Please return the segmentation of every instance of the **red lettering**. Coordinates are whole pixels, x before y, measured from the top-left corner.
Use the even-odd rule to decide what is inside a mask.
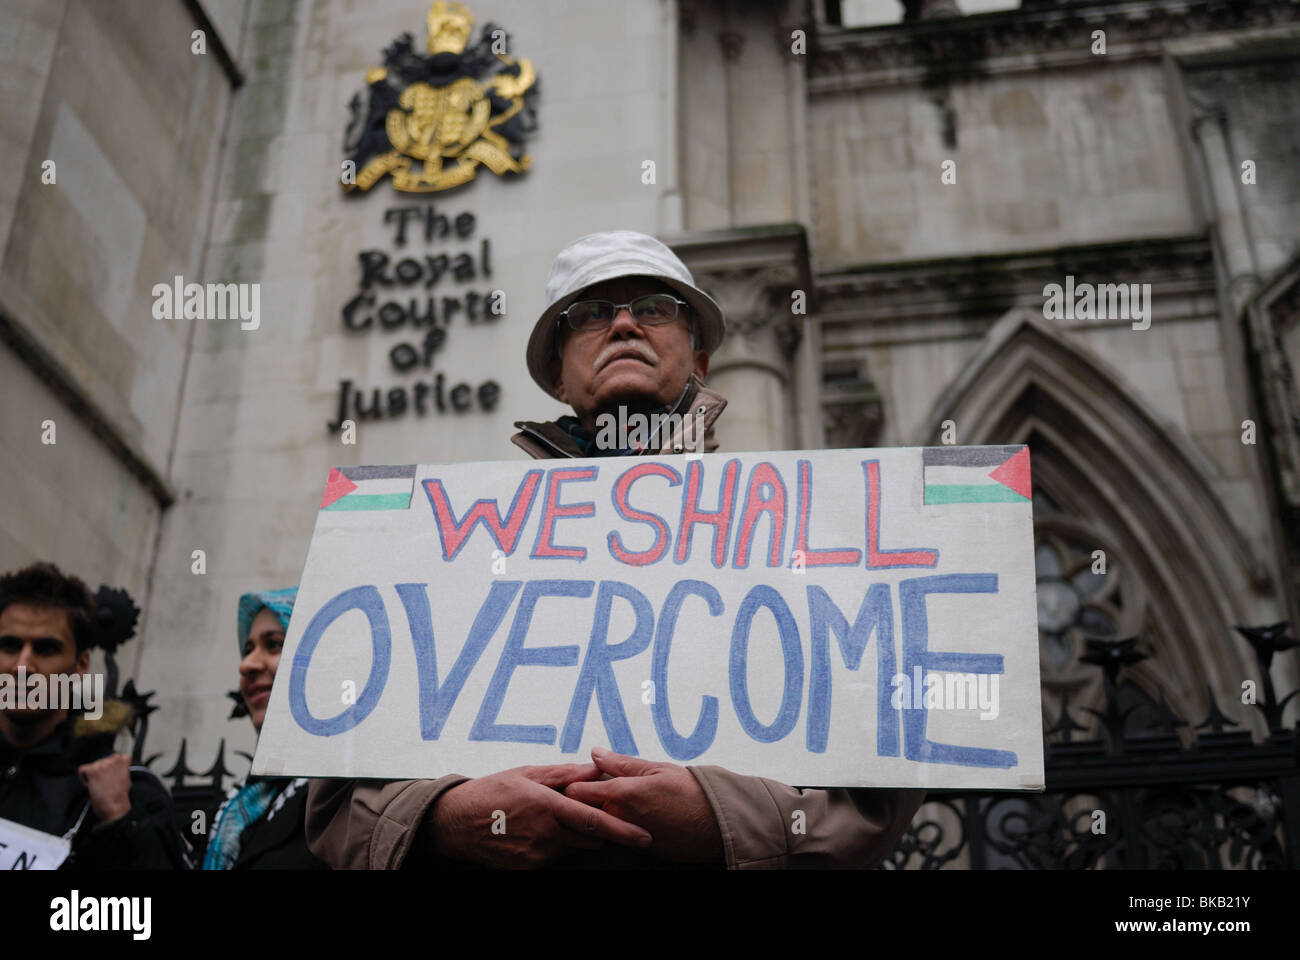
[[[739,461],[733,458],[725,465],[719,495],[720,505],[718,511],[706,511],[699,509],[699,496],[703,470],[701,461],[693,460],[688,464],[682,516],[679,528],[675,559],[679,563],[686,562],[694,526],[700,522],[714,527],[713,565],[718,568],[724,566],[730,532],[730,524],[737,490],[739,471]]]
[[[750,548],[755,526],[761,513],[767,513],[770,518],[770,541],[767,565],[771,567],[780,567],[784,537],[784,527],[787,505],[786,489],[780,474],[771,463],[764,461],[755,465],[750,477],[746,493],[745,505],[738,530],[733,565],[739,568],[748,567]],[[761,494],[764,484],[770,486],[773,492],[769,498],[763,498]]]
[[[798,465],[798,491],[799,511],[796,524],[795,553],[802,558],[804,567],[827,565],[846,565],[857,566],[861,561],[861,551],[849,548],[835,549],[813,549],[808,546],[811,494],[811,463],[807,460],[799,460]]]
[[[931,549],[910,549],[882,551],[878,549],[880,513],[880,484],[879,461],[864,461],[867,484],[867,546],[868,550],[867,567],[873,569],[885,567],[935,567],[939,551]]]
[[[475,526],[481,523],[486,527],[499,548],[507,555],[512,554],[516,547],[519,534],[528,515],[543,471],[530,469],[525,475],[509,509],[509,523],[503,520],[495,499],[481,499],[475,502],[461,521],[457,522],[441,481],[437,479],[426,480],[423,484],[434,514],[443,548],[443,560],[453,560],[463,547]]]
[[[656,562],[661,559],[667,548],[670,537],[668,525],[661,516],[631,508],[627,501],[628,492],[633,482],[644,476],[659,476],[669,480],[670,487],[682,483],[680,475],[674,470],[662,464],[647,462],[625,471],[616,482],[613,492],[613,501],[617,511],[623,518],[649,524],[655,529],[655,539],[651,547],[644,551],[628,551],[616,531],[608,534],[608,544],[611,555],[621,562],[636,566],[642,566]]]
[[[556,545],[552,541],[555,522],[559,519],[568,517],[572,518],[591,517],[595,515],[595,506],[593,502],[570,504],[560,504],[558,500],[560,484],[571,481],[589,481],[596,478],[598,467],[553,469],[549,472],[546,500],[539,530],[530,558],[565,558],[583,560],[587,554],[586,548]]]

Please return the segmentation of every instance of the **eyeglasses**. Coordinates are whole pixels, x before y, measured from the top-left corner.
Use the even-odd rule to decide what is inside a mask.
[[[676,320],[680,307],[688,307],[687,303],[668,294],[658,293],[641,297],[625,304],[617,304],[604,300],[583,300],[570,305],[560,316],[565,317],[571,330],[582,332],[602,330],[608,328],[622,309],[626,308],[638,324],[645,326],[663,325]]]

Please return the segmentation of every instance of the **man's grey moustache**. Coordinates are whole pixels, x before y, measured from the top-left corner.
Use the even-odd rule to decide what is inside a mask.
[[[649,349],[640,347],[622,345],[615,349],[608,349],[599,355],[594,365],[594,370],[598,371],[610,362],[624,355],[636,355],[651,364],[657,363],[657,357]]]

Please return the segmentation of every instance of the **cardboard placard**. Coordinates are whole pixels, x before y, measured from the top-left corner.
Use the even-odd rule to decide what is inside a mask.
[[[6,871],[19,870],[56,870],[69,856],[71,849],[71,841],[64,837],[48,834],[16,822],[0,818],[0,870]]]
[[[710,764],[795,785],[1042,789],[1043,761],[1028,447],[1016,446],[777,452],[333,469],[329,476],[252,771],[259,775],[429,779],[450,773],[479,776],[522,765],[585,761],[592,746],[683,764]]]

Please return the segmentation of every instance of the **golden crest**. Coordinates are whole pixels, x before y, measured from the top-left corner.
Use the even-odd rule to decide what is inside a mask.
[[[433,3],[427,18],[428,34],[428,49],[431,54],[450,52],[459,54],[463,51],[469,39],[474,18],[468,9],[458,2],[447,3],[442,0]]]
[[[367,190],[388,174],[395,189],[408,192],[436,192],[473,180],[481,164],[497,175],[524,173],[532,161],[522,150],[523,137],[534,129],[532,101],[537,89],[537,77],[529,60],[509,57],[505,32],[488,23],[476,45],[468,47],[474,17],[462,3],[437,0],[428,13],[428,56],[414,52],[410,34],[404,34],[385,51],[385,66],[368,69],[369,107],[363,118],[358,95],[351,104],[354,116],[344,145],[355,177],[344,177],[343,190]]]

